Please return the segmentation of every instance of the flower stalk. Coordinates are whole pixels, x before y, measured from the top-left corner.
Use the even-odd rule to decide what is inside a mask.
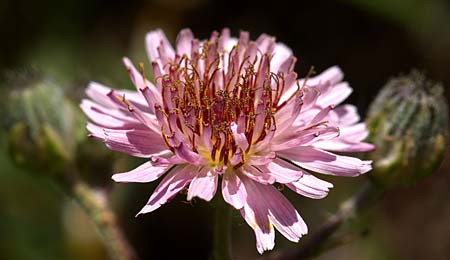
[[[87,214],[96,227],[101,236],[111,260],[127,260],[136,259],[136,256],[131,247],[126,240],[116,221],[115,215],[110,208],[104,191],[96,190],[92,188],[82,181],[76,181],[71,188],[71,195],[83,209]]]
[[[227,260],[231,259],[231,244],[230,246],[231,238],[230,234],[231,232],[231,207],[220,197],[216,197],[215,202],[215,215],[214,230],[213,253],[213,260]]]

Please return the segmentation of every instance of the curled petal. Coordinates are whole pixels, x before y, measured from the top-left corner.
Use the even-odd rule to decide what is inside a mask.
[[[303,170],[303,175],[298,181],[286,184],[287,187],[299,194],[313,199],[321,199],[327,196],[329,189],[334,186],[330,183],[322,180]]]

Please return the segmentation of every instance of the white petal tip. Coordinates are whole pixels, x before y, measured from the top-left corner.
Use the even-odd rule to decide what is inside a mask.
[[[137,216],[148,213],[153,211],[157,208],[153,206],[149,206],[147,205],[143,207],[140,212],[137,213],[135,217],[139,217]]]

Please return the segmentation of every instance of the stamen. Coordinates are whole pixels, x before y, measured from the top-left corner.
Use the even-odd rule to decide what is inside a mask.
[[[186,55],[182,55],[176,62],[171,61],[164,65],[166,73],[155,80],[161,80],[162,92],[162,104],[156,108],[159,114],[158,120],[162,120],[168,129],[161,129],[161,134],[167,146],[172,150],[170,138],[164,131],[168,131],[172,135],[183,138],[187,141],[194,152],[205,151],[205,147],[197,147],[205,144],[203,127],[208,127],[208,137],[210,134],[210,160],[218,167],[225,167],[229,164],[232,157],[240,149],[236,143],[230,126],[240,118],[240,125],[249,145],[241,153],[241,161],[231,166],[236,169],[242,166],[245,162],[245,155],[251,151],[253,145],[269,137],[276,128],[274,115],[279,108],[278,103],[285,89],[285,79],[283,73],[276,73],[270,72],[270,53],[261,53],[260,49],[256,55],[249,56],[245,48],[237,44],[228,52],[219,49],[218,34],[202,45],[199,52],[193,51],[190,58]],[[145,81],[143,66],[139,67]],[[216,86],[217,82],[221,82],[221,86]]]

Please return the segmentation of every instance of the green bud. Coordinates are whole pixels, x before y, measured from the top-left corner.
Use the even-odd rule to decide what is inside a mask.
[[[434,172],[440,166],[445,150],[445,143],[448,124],[448,107],[443,94],[443,89],[441,85],[429,81],[417,71],[413,71],[407,76],[403,76],[392,79],[384,86],[370,107],[366,122],[370,130],[369,142],[376,144],[376,150],[368,155],[373,162],[373,171],[369,175],[375,182],[384,186],[405,185],[413,184]]]
[[[28,72],[27,77],[18,74],[18,79],[10,79],[6,84],[9,90],[8,97],[5,103],[7,113],[4,117],[7,123],[6,127],[8,132],[8,148],[13,162],[22,167],[32,171],[44,174],[51,174],[61,171],[64,167],[73,162],[76,151],[75,150],[77,143],[84,135],[84,128],[81,115],[76,106],[65,97],[62,89],[54,83],[35,74],[30,75]]]

